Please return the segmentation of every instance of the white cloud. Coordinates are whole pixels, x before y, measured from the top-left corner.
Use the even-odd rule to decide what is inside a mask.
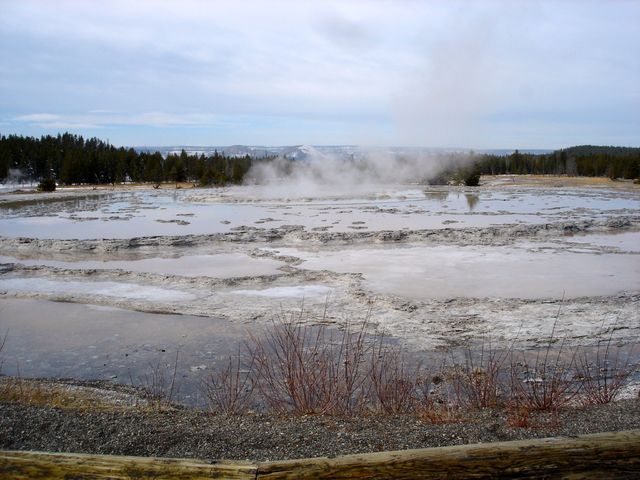
[[[443,146],[504,146],[503,128],[489,119],[518,112],[547,112],[550,125],[559,110],[576,111],[586,103],[594,106],[594,115],[606,122],[604,110],[618,104],[621,118],[640,107],[640,32],[637,27],[640,4],[632,2],[558,1],[519,2],[407,1],[221,1],[187,0],[182,1],[116,0],[102,2],[25,0],[3,3],[0,18],[0,42],[11,47],[0,50],[0,116],[13,119],[18,124],[97,126],[107,125],[165,127],[215,125],[241,117],[253,124],[270,117],[318,120],[313,127],[331,130],[331,125],[346,124],[356,139],[366,138],[371,125],[388,133],[387,142]],[[299,144],[322,136],[316,131],[300,132]],[[524,115],[520,127],[540,133],[540,123],[527,123]],[[245,143],[250,143],[253,133],[247,129]],[[371,142],[379,141],[378,133],[371,133]],[[277,144],[278,132],[269,132]],[[629,140],[640,143],[637,135]]]
[[[102,128],[102,126],[100,125],[89,123],[76,122],[58,121],[52,122],[43,122],[34,124],[34,125],[48,130],[69,131],[86,130],[90,130]]]
[[[23,122],[35,123],[52,122],[57,121],[62,118],[58,115],[47,113],[34,113],[32,114],[21,115],[13,118],[13,120]]]
[[[190,126],[212,125],[218,122],[217,115],[197,113],[183,113],[149,112],[130,114],[116,114],[109,112],[92,111],[85,114],[60,115],[47,113],[38,113],[22,115],[13,118],[14,121],[27,123],[33,125],[38,125],[48,128],[67,128],[71,129],[88,128],[98,128],[106,126],[144,126],[159,127],[192,125]]]
[[[10,119],[14,122],[24,123],[33,126],[39,127],[50,130],[52,129],[65,130],[79,130],[100,128],[99,124],[86,121],[73,116],[68,116],[46,113],[34,113],[32,114],[21,115]]]

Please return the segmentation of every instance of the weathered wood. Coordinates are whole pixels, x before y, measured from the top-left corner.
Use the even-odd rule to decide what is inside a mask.
[[[23,479],[39,478],[44,479],[152,479],[210,479],[214,478],[235,479],[256,479],[256,466],[248,463],[232,462],[213,463],[200,460],[142,457],[100,455],[14,451],[0,451],[0,478]]]
[[[401,479],[442,478],[640,478],[640,430],[629,431],[586,435],[573,438],[554,438],[397,451],[337,457],[332,459],[322,458],[263,463],[258,465],[258,479],[362,479],[385,478]]]
[[[267,462],[256,464],[237,462],[208,463],[202,460],[175,459],[18,451],[0,451],[0,478],[24,479],[29,478],[67,479],[71,478],[118,479],[152,478],[173,479],[183,478],[276,479],[363,479],[382,478],[405,479],[438,478],[640,478],[640,429],[620,432],[602,433],[569,438],[554,438],[397,451],[336,457]]]

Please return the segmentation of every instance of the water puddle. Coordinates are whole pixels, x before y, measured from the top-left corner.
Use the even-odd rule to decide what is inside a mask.
[[[196,189],[171,192],[146,190],[103,194],[70,199],[52,196],[21,203],[0,204],[0,230],[3,236],[58,239],[129,238],[140,236],[204,234],[226,233],[242,227],[273,228],[298,224],[309,230],[337,232],[478,227],[518,223],[543,223],[562,220],[616,215],[640,210],[640,200],[634,192],[612,192],[574,189],[567,191],[536,189],[514,191],[478,190],[469,191],[456,188],[436,188],[382,187],[353,195],[332,196],[328,191],[311,197],[277,198],[263,193],[267,191],[251,185],[226,189]]]
[[[100,379],[126,384],[139,384],[142,377],[152,375],[156,369],[165,374],[165,380],[170,381],[177,355],[176,382],[179,388],[174,399],[192,405],[201,406],[205,404],[200,388],[202,381],[216,368],[227,366],[229,356],[235,357],[250,333],[260,336],[263,330],[253,325],[239,325],[215,318],[186,315],[161,315],[80,304],[28,299],[5,299],[0,305],[0,334],[8,333],[3,355],[5,360],[2,374],[26,377],[72,378],[82,380]],[[327,338],[341,338],[341,333],[328,327]],[[396,343],[394,338],[385,338],[384,343]],[[318,327],[309,327],[315,335]]]
[[[565,238],[565,240],[570,242],[581,243],[598,246],[599,247],[609,247],[616,248],[623,252],[629,252],[640,253],[640,232],[635,231],[633,232],[627,232],[607,234],[597,234],[577,235]]]
[[[640,289],[640,256],[620,254],[592,254],[546,250],[536,251],[518,247],[448,246],[382,246],[378,248],[355,248],[336,250],[306,250],[290,248],[276,249],[280,254],[294,256],[305,260],[298,268],[313,270],[329,270],[342,273],[360,273],[364,275],[365,285],[375,293],[389,294],[418,299],[438,299],[458,297],[492,297],[532,299],[547,298],[575,297],[609,295]]]
[[[89,305],[26,299],[3,299],[0,305],[0,333],[8,332],[4,353],[5,361],[2,373],[27,377],[50,377],[112,380],[123,384],[135,383],[159,363],[166,372],[168,365],[172,366],[178,350],[178,382],[181,386],[178,399],[198,404],[198,386],[200,381],[210,370],[236,351],[245,331],[245,327],[214,318],[185,315],[160,315]]]

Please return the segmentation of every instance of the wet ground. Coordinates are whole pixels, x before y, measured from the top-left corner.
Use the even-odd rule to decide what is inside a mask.
[[[486,227],[493,225],[543,223],[570,220],[610,217],[640,210],[640,200],[634,191],[592,191],[585,189],[559,190],[522,188],[513,190],[466,190],[447,187],[409,187],[401,186],[374,186],[351,195],[324,190],[318,198],[304,195],[275,197],[264,187],[237,187],[222,189],[139,190],[126,192],[109,191],[67,192],[66,196],[47,195],[21,196],[0,195],[0,230],[5,236],[62,239],[115,238],[121,239],[142,236],[165,236],[224,233],[251,226],[259,228],[279,228],[289,225],[298,225],[309,231],[334,232]]]
[[[22,265],[33,266],[43,265],[65,269],[96,269],[109,270],[118,269],[138,272],[188,276],[193,277],[204,276],[222,278],[230,278],[261,275],[274,275],[280,273],[279,268],[285,265],[285,263],[267,258],[254,258],[244,253],[236,252],[199,255],[189,255],[165,257],[158,257],[119,259],[105,259],[101,260],[93,259],[82,260],[78,259],[71,260],[67,254],[67,260],[62,260],[46,258],[34,258],[23,255],[15,257],[5,256],[0,256],[0,263],[18,263]]]
[[[52,377],[88,380],[97,378],[136,385],[158,365],[169,378],[178,353],[178,383],[181,387],[176,396],[192,403],[202,403],[197,385],[207,374],[211,366],[225,360],[228,355],[235,354],[239,338],[244,335],[245,326],[216,318],[185,315],[161,315],[87,304],[53,302],[48,300],[4,299],[0,307],[3,328],[8,329],[10,338],[3,352],[6,360],[2,373],[27,377]]]
[[[268,251],[303,260],[298,268],[346,273],[363,274],[365,288],[376,294],[403,296],[418,300],[443,299],[462,297],[499,297],[533,299],[548,298],[553,299],[611,295],[640,290],[640,256],[635,253],[605,253],[585,236],[579,239],[590,247],[570,248],[567,243],[515,244],[511,246],[451,246],[447,245],[427,246],[411,244],[402,246],[350,247],[310,250],[287,248]],[[640,233],[635,231],[629,240],[640,246]],[[599,237],[593,241],[615,244],[616,240]]]
[[[180,374],[193,384],[200,373],[236,347],[244,329],[266,327],[278,314],[305,309],[309,323],[323,322],[338,327],[345,321],[369,321],[372,327],[386,332],[412,349],[432,351],[468,345],[489,337],[499,344],[538,347],[547,341],[559,311],[559,321],[553,334],[572,344],[592,344],[612,330],[615,344],[636,343],[640,334],[640,189],[630,185],[554,186],[563,179],[524,185],[498,178],[478,188],[403,186],[363,186],[349,193],[322,189],[298,193],[288,188],[238,187],[219,189],[185,189],[73,190],[44,194],[0,194],[0,332],[9,331],[4,369],[30,376],[69,376],[122,380],[154,362],[164,361],[180,347]]]

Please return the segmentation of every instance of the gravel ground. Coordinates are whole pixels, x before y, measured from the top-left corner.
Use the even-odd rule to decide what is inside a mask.
[[[63,409],[0,403],[0,449],[31,450],[147,456],[190,457],[206,459],[232,459],[258,461],[341,455],[345,454],[511,440],[539,437],[562,436],[640,428],[640,400],[634,399],[603,406],[572,408],[562,411],[555,426],[546,419],[538,419],[536,428],[515,428],[509,426],[503,413],[484,411],[457,423],[435,424],[420,420],[412,416],[345,418],[314,416],[287,418],[262,415],[249,415],[238,417],[215,415],[192,409],[179,409],[161,412],[134,410],[104,411]]]

